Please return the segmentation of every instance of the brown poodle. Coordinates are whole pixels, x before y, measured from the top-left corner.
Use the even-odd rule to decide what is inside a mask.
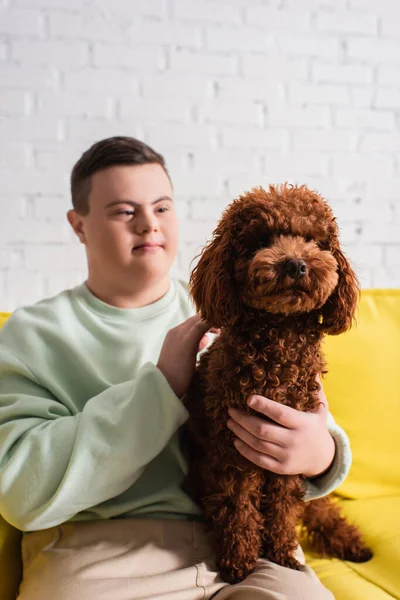
[[[302,186],[270,186],[268,192],[261,188],[256,188],[237,199],[227,208],[191,276],[191,292],[198,310],[211,327],[221,328],[221,333],[214,343],[203,355],[185,400],[190,415],[184,434],[190,464],[188,490],[202,507],[205,521],[216,534],[217,565],[224,580],[233,583],[242,580],[254,569],[257,559],[262,556],[282,566],[298,569],[299,564],[294,556],[298,543],[296,528],[301,519],[314,548],[324,554],[360,562],[367,560],[373,555],[363,542],[357,529],[340,516],[339,509],[327,498],[304,503],[305,483],[303,476],[279,475],[257,466],[242,456],[234,447],[233,434],[227,427],[228,407],[236,408],[248,414],[258,414],[248,407],[247,400],[252,395],[257,394],[302,411],[314,411],[319,407],[317,375],[327,373],[320,347],[324,334],[340,334],[351,327],[359,292],[357,280],[339,245],[338,230],[332,211],[319,194]]]

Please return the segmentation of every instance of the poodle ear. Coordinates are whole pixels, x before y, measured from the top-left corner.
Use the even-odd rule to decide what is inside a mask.
[[[240,315],[240,300],[236,290],[234,275],[235,251],[227,225],[223,227],[218,227],[211,242],[204,248],[199,261],[191,273],[189,285],[191,294],[198,311],[206,322],[212,327],[225,327],[233,324]]]
[[[335,335],[340,334],[350,329],[354,318],[359,296],[359,283],[347,259],[339,248],[336,248],[331,251],[338,264],[338,275],[339,279],[336,287],[321,310],[322,320],[321,326],[323,331],[328,334]]]

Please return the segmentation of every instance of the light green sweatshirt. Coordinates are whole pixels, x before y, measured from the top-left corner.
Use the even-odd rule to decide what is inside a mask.
[[[85,284],[15,312],[0,332],[0,515],[19,529],[29,531],[48,528],[69,520],[107,519],[118,517],[201,518],[200,508],[182,491],[187,465],[178,443],[178,429],[187,419],[187,412],[156,365],[166,332],[195,313],[184,283],[172,280],[167,294],[155,303],[137,309],[120,309],[104,303],[91,294]],[[336,487],[346,476],[352,461],[347,437],[329,415],[329,428],[336,442],[336,456],[332,467],[324,477],[308,483],[307,498],[322,496]]]

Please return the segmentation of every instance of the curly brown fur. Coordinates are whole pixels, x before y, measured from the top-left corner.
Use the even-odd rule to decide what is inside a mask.
[[[317,375],[327,373],[320,346],[324,334],[338,334],[350,328],[355,312],[359,290],[355,275],[339,247],[338,230],[332,211],[320,195],[302,186],[282,185],[265,190],[257,188],[235,200],[225,211],[209,244],[191,275],[191,292],[198,310],[210,325],[223,328],[221,334],[203,355],[185,400],[190,416],[185,433],[190,465],[188,488],[193,497],[202,505],[205,520],[216,533],[217,562],[222,576],[228,582],[239,582],[254,569],[257,559],[261,556],[286,567],[300,568],[293,555],[298,543],[296,528],[307,507],[304,523],[310,531],[310,540],[322,551],[327,551],[336,556],[366,559],[367,555],[358,531],[337,516],[337,508],[325,499],[306,504],[303,500],[305,486],[304,477],[279,475],[262,469],[241,456],[233,446],[233,435],[226,426],[229,407],[255,414],[247,405],[249,395],[259,394],[302,411],[315,411],[319,406]]]

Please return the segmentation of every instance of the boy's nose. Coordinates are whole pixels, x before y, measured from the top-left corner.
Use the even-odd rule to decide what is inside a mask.
[[[157,220],[154,216],[150,215],[146,216],[147,215],[143,215],[137,218],[135,223],[135,227],[138,233],[146,233],[150,231],[154,231],[158,229],[158,225]]]

